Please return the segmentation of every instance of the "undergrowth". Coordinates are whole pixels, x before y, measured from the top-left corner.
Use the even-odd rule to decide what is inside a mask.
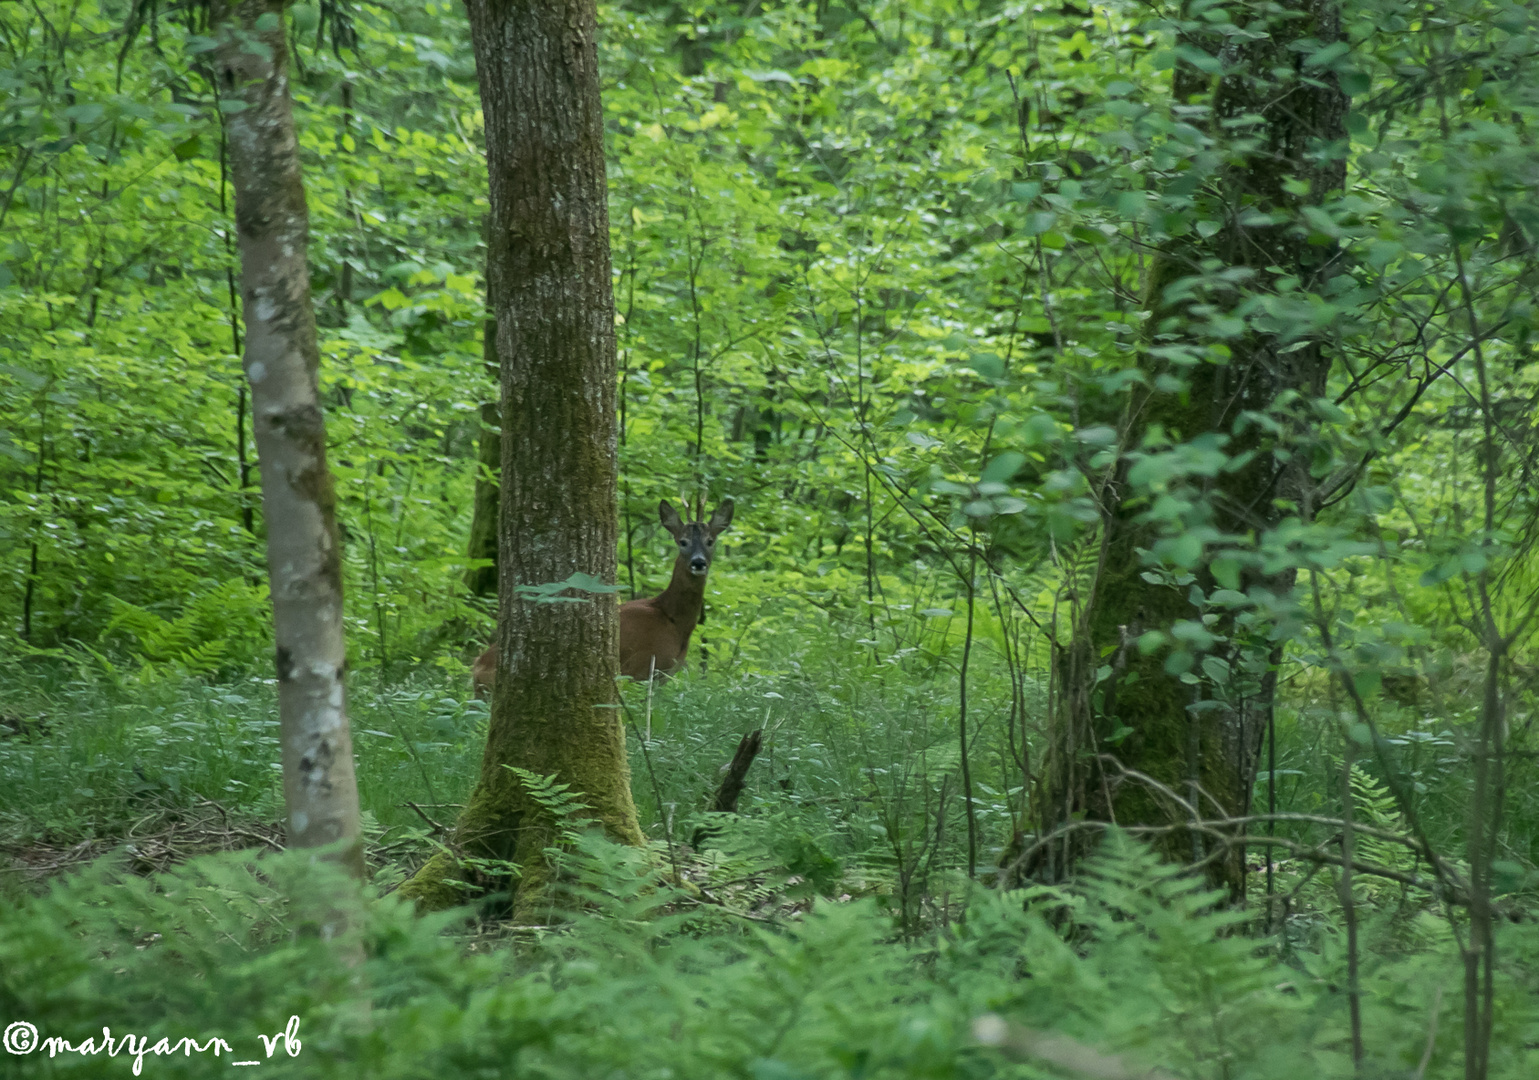
[[[1350,1077],[1342,958],[1331,949],[1285,964],[1236,930],[1239,916],[1214,905],[1214,895],[1115,834],[1072,888],[971,893],[958,920],[915,941],[898,938],[891,918],[870,902],[818,903],[802,917],[773,924],[750,920],[661,885],[646,855],[585,838],[568,857],[569,908],[555,929],[473,951],[453,932],[459,913],[423,918],[373,891],[357,908],[354,931],[327,942],[297,923],[294,911],[336,899],[340,884],[299,855],[202,857],[152,879],[133,876],[108,859],[56,883],[46,894],[0,910],[0,1015],[79,1047],[109,1026],[113,1037],[226,1039],[236,1060],[260,1059],[268,1076],[640,1078],[1041,1077],[1059,1075],[1007,1036],[1003,1049],[980,1045],[973,1033],[981,1018],[1005,1033],[1051,1033],[1146,1071],[1217,1080]],[[1460,1055],[1457,948],[1446,934],[1414,952],[1380,949],[1364,975],[1365,1076],[1406,1076],[1431,1046],[1427,1076],[1449,1075]],[[1521,923],[1505,927],[1494,1077],[1532,1077],[1539,930]],[[7,1063],[14,1076],[104,1076],[133,1063],[74,1051],[50,1058],[46,1047]],[[145,1058],[145,1076],[202,1076],[228,1062],[180,1054]],[[298,1056],[290,1057],[279,1039],[269,1059],[258,1036],[279,1033],[297,1015]]]
[[[451,822],[481,755],[487,711],[433,666],[391,683],[360,674],[349,696],[374,879],[350,937],[324,942],[292,915],[338,885],[297,857],[246,853],[190,857],[170,843],[153,859],[141,837],[154,823],[217,821],[233,844],[282,817],[273,683],[249,670],[199,673],[146,655],[137,664],[86,651],[59,662],[4,663],[0,720],[0,885],[0,1021],[25,1020],[76,1045],[101,1030],[205,1041],[216,1034],[279,1075],[615,1077],[1039,1077],[1073,1075],[1032,1054],[1045,1036],[1169,1076],[1234,1079],[1350,1076],[1347,958],[1334,870],[1289,858],[1274,863],[1275,924],[1215,905],[1215,897],[1115,833],[1072,886],[990,892],[987,869],[1014,827],[1022,796],[1004,731],[1009,692],[1001,673],[982,661],[973,672],[975,806],[983,838],[980,882],[964,874],[966,825],[957,769],[953,677],[933,651],[880,659],[831,632],[795,654],[623,689],[636,803],[653,848],[639,853],[571,833],[544,928],[518,932],[463,912],[419,920],[387,894],[437,840],[430,821]],[[1453,1076],[1460,1059],[1462,976],[1458,929],[1430,898],[1378,877],[1356,876],[1366,1077]],[[1539,930],[1516,920],[1502,925],[1493,1078],[1534,1076],[1539,1029]],[[1279,809],[1325,813],[1342,770],[1297,711],[1279,723]],[[759,727],[766,737],[735,816],[702,813],[740,736]],[[1372,763],[1352,770],[1357,818],[1392,833],[1405,825]],[[131,1062],[36,1054],[0,1059],[15,1076],[107,1075]],[[1365,837],[1358,854],[1399,872],[1418,869],[1406,849]],[[207,1075],[209,1059],[149,1055],[146,1075]],[[299,1015],[300,1057],[261,1044]],[[1405,742],[1421,777],[1443,766],[1432,743]],[[51,880],[24,873],[34,848],[59,853]],[[1459,823],[1428,802],[1428,828],[1452,837]]]

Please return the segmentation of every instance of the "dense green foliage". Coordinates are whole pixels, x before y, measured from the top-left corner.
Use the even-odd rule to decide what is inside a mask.
[[[966,923],[923,949],[883,943],[890,925],[866,904],[827,905],[781,933],[643,885],[634,862],[603,846],[572,854],[573,881],[590,906],[565,933],[539,935],[518,949],[465,952],[443,937],[444,919],[417,919],[396,903],[376,903],[361,933],[371,958],[354,973],[339,961],[348,946],[294,937],[292,910],[328,884],[295,860],[203,859],[148,882],[99,865],[42,900],[0,914],[0,1009],[78,1047],[111,1017],[111,1036],[226,1038],[237,1059],[258,1059],[284,1076],[464,1076],[893,1077],[1049,1077],[1065,1073],[1009,1060],[971,1038],[974,1017],[1001,1014],[1187,1077],[1351,1077],[1340,992],[1341,956],[1333,950],[1292,967],[1255,955],[1246,939],[1225,935],[1236,917],[1204,910],[1211,898],[1137,850],[1116,842],[1073,891],[1042,891],[1030,913],[1013,897],[975,896]],[[1460,1049],[1453,995],[1457,964],[1446,927],[1430,919],[1409,928],[1375,927],[1387,954],[1370,976],[1371,1075],[1407,1075],[1424,1055],[1429,1024],[1441,1024],[1429,1075],[1451,1075]],[[1503,979],[1500,1041],[1515,1048],[1538,1020],[1532,988]],[[13,1058],[17,1076],[99,1076],[107,1067],[104,1053]],[[144,1075],[201,1076],[217,1066],[209,1054],[145,1057]],[[298,1014],[299,1055],[290,1059],[281,1041],[268,1059],[257,1036],[278,1033]],[[1526,1077],[1521,1051],[1498,1053],[1491,1076]],[[1503,945],[1522,955],[1534,948],[1531,925],[1506,931]],[[1054,923],[1068,913],[1081,930],[1078,948],[1067,947]],[[1068,1075],[1149,1075],[1087,1071]]]
[[[1335,79],[1351,101],[1341,145],[1348,179],[1287,215],[1260,212],[1229,181],[1254,161],[1258,118],[1214,118],[1204,97],[1176,98],[1173,70],[1222,79],[1239,43],[1267,30],[1261,4],[875,3],[607,5],[601,11],[621,401],[621,581],[628,595],[660,589],[669,565],[656,502],[737,499],[687,676],[624,692],[636,803],[660,864],[677,857],[740,734],[766,729],[740,816],[702,843],[685,870],[722,909],[649,883],[600,846],[574,855],[573,884],[606,895],[549,938],[490,943],[373,903],[357,981],[282,914],[311,888],[297,864],[215,859],[140,878],[101,864],[0,915],[0,1022],[25,1016],[49,1030],[270,1031],[304,1013],[303,1073],[753,1076],[1058,1075],[971,1045],[970,1023],[987,1011],[1190,1077],[1351,1076],[1349,998],[1361,1001],[1365,1075],[1457,1075],[1474,894],[1513,918],[1496,931],[1491,1077],[1534,1073],[1539,791],[1533,772],[1539,371],[1532,326],[1539,275],[1539,18],[1519,0],[1344,2],[1341,42],[1302,41],[1277,85]],[[221,109],[198,6],[39,0],[0,7],[0,847],[0,894],[40,893],[41,871],[131,842],[144,873],[281,815],[267,608]],[[382,888],[424,855],[473,778],[486,726],[463,675],[492,618],[463,588],[481,406],[497,392],[482,362],[485,181],[475,74],[460,7],[320,3],[289,7],[332,462],[340,492],[359,787]],[[1103,525],[1118,494],[1154,530],[1136,571],[1170,587],[1183,616],[1125,641],[1188,685],[1198,711],[1254,699],[1262,670],[1278,673],[1274,742],[1252,805],[1316,818],[1253,825],[1289,845],[1270,863],[1251,848],[1250,907],[1231,915],[1121,841],[1072,886],[995,895],[988,870],[1040,838],[1045,812],[1033,800],[1066,698],[1079,689],[1123,739],[1106,694],[1125,657],[1097,655],[1085,686],[1065,686],[1065,657],[1099,579]],[[1138,417],[1260,339],[1329,356],[1327,385],[1185,430],[1143,429]],[[1258,430],[1273,462],[1307,461],[1310,484],[1238,533],[1215,528],[1214,493]],[[1239,231],[1273,227],[1320,249],[1321,273],[1309,282],[1217,252],[1151,286],[1154,261]],[[1378,831],[1355,840],[1363,873],[1340,875],[1342,813]],[[1289,572],[1297,585],[1279,594],[1251,583]],[[373,1032],[351,1028],[370,997]]]

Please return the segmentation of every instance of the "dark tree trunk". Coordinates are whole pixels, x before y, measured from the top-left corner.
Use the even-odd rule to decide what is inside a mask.
[[[308,218],[286,72],[281,0],[243,0],[227,9],[216,65],[223,98],[245,106],[228,114],[229,147],[241,265],[242,308],[245,320],[244,369],[251,388],[252,427],[258,454],[274,622],[288,840],[293,847],[312,847],[342,842],[339,858],[357,876],[363,873],[358,802],[346,706],[341,557],[335,514],[335,491],[327,463],[325,426],[318,393],[319,355],[307,264]]]
[[[539,603],[521,595],[518,587],[561,581],[581,571],[613,584],[616,570],[616,356],[594,0],[467,0],[485,120],[490,186],[488,295],[494,299],[502,390],[499,662],[482,773],[456,828],[456,847],[469,854],[512,860],[522,867],[514,917],[529,912],[547,873],[542,851],[556,840],[553,823],[509,766],[558,778],[583,798],[596,822],[616,841],[641,844],[617,702],[617,622],[615,602],[608,594],[588,595],[585,603]],[[402,890],[430,907],[460,899],[445,881],[453,866],[440,855]]]
[[[1195,686],[1165,672],[1164,655],[1142,656],[1135,644],[1141,633],[1202,617],[1186,589],[1148,581],[1140,549],[1151,549],[1161,536],[1157,525],[1138,520],[1148,506],[1130,486],[1125,466],[1110,493],[1099,573],[1060,669],[1067,692],[1038,805],[1045,826],[1052,830],[1083,811],[1091,820],[1158,826],[1182,821],[1189,811],[1160,790],[1099,762],[1096,754],[1111,754],[1123,767],[1143,773],[1196,807],[1202,818],[1247,813],[1275,683],[1270,647],[1223,645],[1209,654],[1225,661],[1234,673],[1229,688],[1250,680],[1242,699],[1202,675]],[[1310,246],[1299,220],[1302,207],[1319,204],[1344,183],[1343,141],[1346,100],[1330,70],[1307,70],[1294,44],[1311,37],[1322,46],[1342,39],[1335,0],[1303,0],[1272,21],[1270,36],[1220,53],[1232,70],[1219,81],[1183,63],[1176,71],[1174,93],[1179,105],[1210,99],[1209,131],[1217,139],[1252,141],[1241,162],[1216,175],[1211,213],[1225,222],[1210,238],[1173,241],[1158,253],[1147,292],[1154,335],[1169,318],[1197,319],[1166,299],[1166,289],[1210,258],[1253,271],[1247,289],[1268,292],[1279,277],[1295,276],[1310,290],[1329,272],[1332,247]],[[1306,401],[1322,394],[1330,362],[1317,342],[1289,348],[1275,335],[1252,330],[1230,342],[1231,356],[1225,364],[1200,363],[1181,371],[1150,359],[1148,375],[1176,374],[1186,386],[1181,394],[1151,390],[1135,404],[1128,446],[1138,446],[1149,431],[1162,429],[1179,444],[1209,433],[1226,433],[1228,457],[1254,454],[1243,467],[1217,475],[1203,491],[1211,525],[1226,535],[1252,539],[1300,510],[1304,464],[1261,426],[1242,421],[1243,412],[1270,412],[1295,392]],[[1172,860],[1205,861],[1210,880],[1242,894],[1245,868],[1237,844],[1216,851],[1213,838],[1185,830],[1168,835],[1157,844]],[[1241,573],[1240,590],[1258,587],[1281,596],[1293,588],[1293,573]],[[1049,853],[1048,873],[1061,873],[1083,848],[1068,842]],[[1277,225],[1245,225],[1238,218],[1261,211],[1277,215]],[[1206,569],[1195,580],[1206,593],[1218,586]],[[1215,630],[1233,638],[1238,630],[1232,620],[1221,620]],[[1264,118],[1249,127],[1226,124],[1247,114]],[[1187,39],[1187,44],[1220,52],[1209,40]],[[1306,403],[1293,414],[1307,425]]]

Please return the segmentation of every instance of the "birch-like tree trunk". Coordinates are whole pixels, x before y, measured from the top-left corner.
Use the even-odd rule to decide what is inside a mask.
[[[521,867],[515,917],[529,910],[547,875],[543,851],[556,840],[554,822],[512,767],[568,783],[612,839],[641,844],[616,693],[618,626],[615,599],[608,593],[578,594],[578,603],[543,603],[522,594],[519,587],[561,582],[580,572],[613,584],[616,572],[617,488],[616,350],[594,0],[466,0],[478,68],[490,179],[488,294],[494,302],[502,391],[502,442],[499,544],[499,662],[482,774],[456,826],[455,847],[471,855],[513,861]],[[401,890],[429,907],[462,899],[447,879],[473,877],[441,853]]]
[[[358,877],[363,873],[358,799],[346,706],[341,555],[335,517],[335,490],[327,462],[325,426],[318,391],[319,354],[307,263],[308,218],[286,70],[287,55],[280,0],[242,0],[225,8],[215,69],[226,108],[246,333],[243,366],[251,387],[254,436],[258,452],[274,622],[288,844],[303,848],[339,844],[337,859]]]

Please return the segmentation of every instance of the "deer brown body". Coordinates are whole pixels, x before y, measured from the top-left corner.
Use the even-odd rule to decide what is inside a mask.
[[[731,499],[724,501],[706,522],[685,523],[667,501],[660,503],[659,520],[676,541],[678,552],[668,588],[658,596],[626,602],[619,607],[619,674],[643,681],[655,675],[668,676],[684,665],[692,633],[702,613],[705,586],[717,538],[732,521],[734,505]],[[477,698],[489,698],[497,669],[497,645],[491,645],[472,664],[472,680]]]

